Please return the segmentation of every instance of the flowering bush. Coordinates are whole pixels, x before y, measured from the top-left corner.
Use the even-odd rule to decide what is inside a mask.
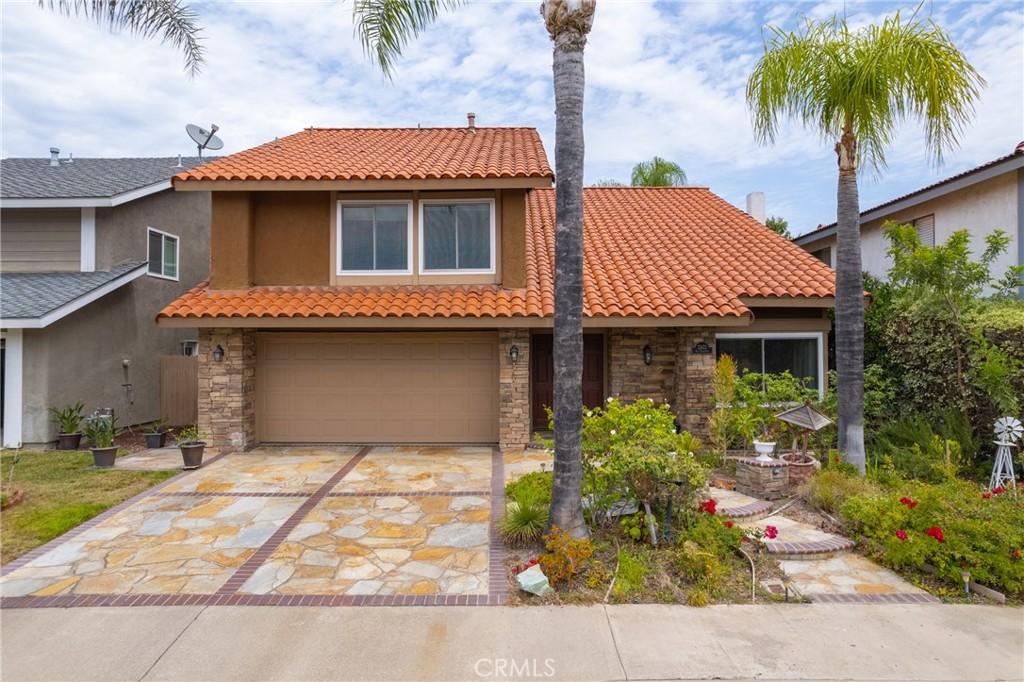
[[[1024,550],[1024,496],[998,494],[985,497],[975,485],[961,480],[952,480],[940,484],[906,481],[899,484],[900,489],[883,490],[849,497],[840,507],[840,513],[852,526],[855,533],[876,543],[882,561],[893,567],[918,567],[927,562],[936,567],[941,577],[955,584],[961,584],[961,570],[967,569],[975,582],[1011,593],[1024,593],[1024,563],[1014,553]]]
[[[706,486],[706,471],[693,454],[701,447],[700,440],[685,432],[675,433],[675,417],[667,404],[655,405],[652,400],[644,398],[626,406],[615,399],[609,399],[605,406],[584,412],[582,439],[582,451],[586,485],[598,509],[606,509],[625,493],[640,501],[650,504],[663,499],[668,492],[674,495],[679,509],[696,509],[698,493]]]

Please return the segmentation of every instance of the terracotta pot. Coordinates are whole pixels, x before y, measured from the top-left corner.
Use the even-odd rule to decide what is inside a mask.
[[[110,468],[114,466],[118,447],[114,446],[106,448],[91,448],[94,459],[94,464],[96,468]]]
[[[165,446],[167,435],[166,431],[147,433],[144,434],[146,441],[147,448],[153,449],[154,448],[162,448]]]
[[[191,444],[178,444],[182,455],[184,469],[194,469],[201,466],[205,446],[205,442]]]
[[[80,442],[83,434],[79,432],[68,434],[62,433],[58,434],[58,450],[66,451],[71,450],[80,450]]]

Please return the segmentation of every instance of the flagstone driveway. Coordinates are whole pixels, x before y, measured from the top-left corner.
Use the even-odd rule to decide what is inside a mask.
[[[0,586],[3,607],[42,606],[190,604],[495,604],[504,602],[507,582],[496,524],[502,513],[505,473],[539,469],[543,453],[519,453],[506,460],[491,447],[270,447],[219,457],[198,470],[175,477],[3,568]]]

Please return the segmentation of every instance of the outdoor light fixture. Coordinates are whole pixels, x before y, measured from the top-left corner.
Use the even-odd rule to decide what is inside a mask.
[[[785,601],[788,602],[789,600],[789,593],[791,582],[791,577],[787,574],[783,574],[782,579],[783,584],[785,592]]]
[[[970,595],[970,572],[967,570],[961,570],[961,576],[964,583],[965,595]]]
[[[650,365],[653,360],[653,352],[650,343],[644,346],[642,351],[645,365]]]
[[[222,362],[224,358],[225,352],[221,345],[218,344],[213,352],[214,361],[218,363]]]
[[[516,364],[518,360],[519,356],[519,350],[517,346],[513,345],[509,351],[509,358],[512,364]]]

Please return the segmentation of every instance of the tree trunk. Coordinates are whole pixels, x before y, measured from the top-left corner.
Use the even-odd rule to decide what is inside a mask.
[[[553,413],[555,445],[552,498],[548,523],[567,531],[576,538],[589,536],[589,532],[584,519],[581,498],[582,474],[581,449],[582,414],[582,368],[583,346],[582,322],[583,262],[583,189],[584,140],[583,129],[584,76],[583,54],[594,11],[594,0],[544,0],[541,11],[553,43],[553,73],[556,116],[555,162],[556,176],[556,222],[555,247],[553,355],[554,372]]]
[[[838,378],[838,447],[846,456],[847,460],[864,473],[866,469],[864,438],[863,400],[864,342],[864,308],[858,189],[856,173],[857,168],[856,141],[852,132],[852,124],[848,124],[841,140],[836,146],[839,168],[837,199],[836,317],[836,359]]]

